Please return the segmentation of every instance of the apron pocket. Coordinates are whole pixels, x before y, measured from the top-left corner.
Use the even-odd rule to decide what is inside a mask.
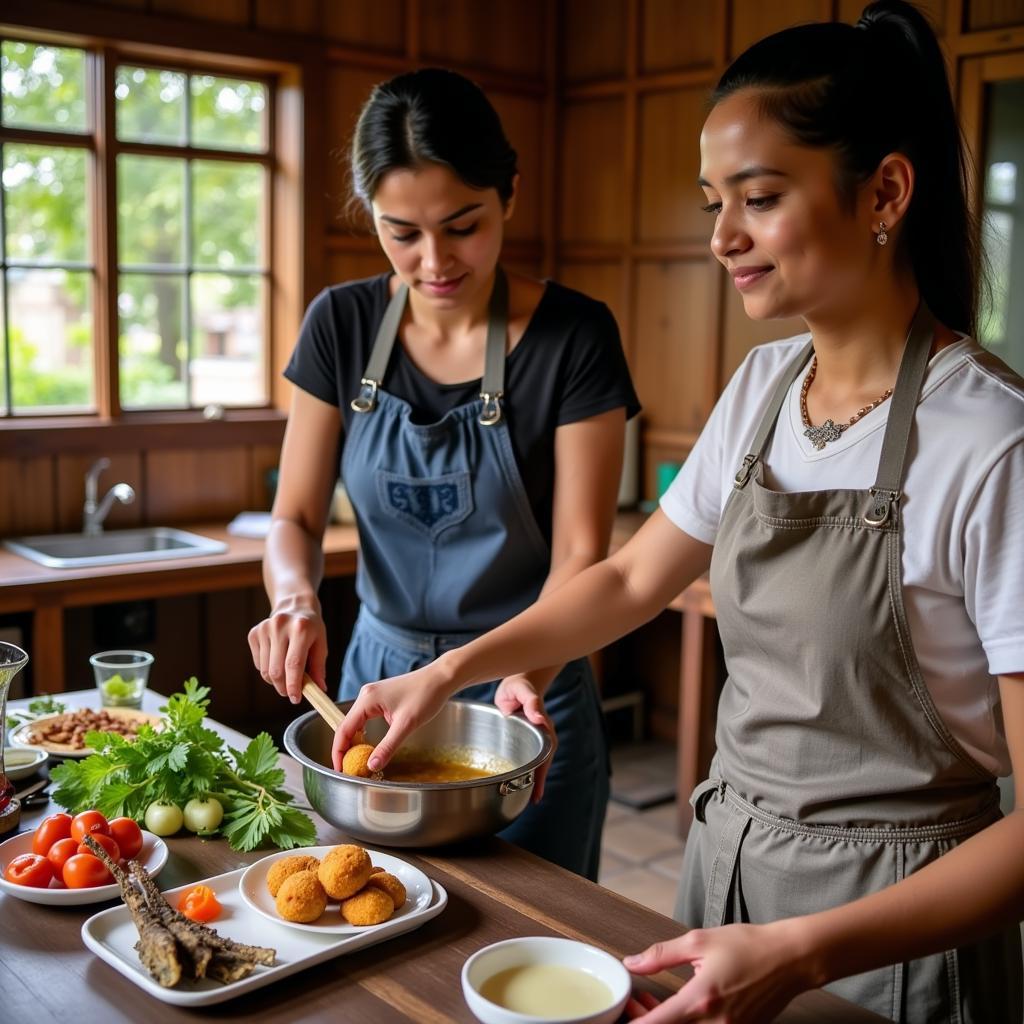
[[[376,479],[378,499],[384,511],[432,540],[446,529],[463,521],[472,513],[474,505],[468,470],[430,478],[416,478],[378,469]]]

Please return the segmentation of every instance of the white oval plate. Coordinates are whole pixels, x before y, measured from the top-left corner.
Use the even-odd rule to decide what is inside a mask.
[[[13,745],[5,747],[5,772],[10,781],[18,781],[28,777],[40,770],[49,761],[49,753],[40,747],[25,745]],[[29,755],[31,759],[25,763],[16,765],[12,763],[12,754],[18,755],[23,754]]]
[[[286,921],[277,913],[274,898],[270,895],[266,881],[268,871],[274,862],[285,857],[309,855],[322,859],[335,846],[331,845],[280,851],[254,863],[246,869],[239,880],[239,891],[246,904],[269,920],[289,927],[322,934],[360,934],[382,927],[403,917],[426,909],[434,898],[434,892],[430,880],[420,869],[397,857],[366,848],[372,862],[400,879],[408,892],[406,902],[387,921],[375,926],[357,926],[349,924],[340,916],[339,901],[329,901],[324,914],[315,922],[307,924]]]
[[[120,898],[120,887],[115,883],[98,887],[76,889],[58,888],[53,881],[47,889],[14,884],[1,877],[9,862],[19,855],[32,852],[33,831],[29,831],[0,843],[0,892],[29,902],[55,906],[72,906],[100,902]],[[166,863],[168,855],[168,847],[164,841],[150,832],[143,830],[143,845],[137,859],[151,876],[156,876]]]
[[[87,747],[78,749],[69,745],[44,741],[33,743],[31,737],[36,729],[49,724],[56,719],[79,710],[106,710],[112,717],[124,719],[142,724],[149,724],[158,729],[164,720],[160,716],[134,709],[114,707],[105,709],[95,708],[87,709],[73,708],[58,715],[50,715],[27,722],[17,727],[10,735],[10,740],[14,745],[29,746],[47,751],[51,756],[76,759],[84,759],[95,752]]]

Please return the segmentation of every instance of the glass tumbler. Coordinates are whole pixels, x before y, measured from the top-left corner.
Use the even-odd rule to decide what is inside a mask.
[[[94,654],[89,659],[93,669],[102,707],[140,708],[147,685],[150,668],[154,660],[153,655],[147,652],[128,650],[115,650]]]
[[[20,648],[8,642],[0,642],[0,734],[3,738],[0,748],[0,834],[12,830],[20,821],[20,803],[14,796],[14,788],[6,774],[4,762],[4,749],[6,745],[6,709],[7,697],[11,682],[17,674],[28,662],[28,655]]]

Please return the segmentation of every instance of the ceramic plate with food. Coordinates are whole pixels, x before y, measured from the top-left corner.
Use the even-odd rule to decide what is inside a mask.
[[[160,717],[135,709],[112,707],[99,709],[79,709],[37,719],[19,726],[11,735],[11,741],[16,744],[38,747],[57,757],[80,758],[88,756],[94,751],[84,745],[84,734],[89,731],[112,731],[131,736],[141,724],[157,725],[163,721]]]
[[[316,888],[309,877],[294,881],[287,880],[287,868],[294,867],[303,872],[326,878],[330,887],[330,873],[338,874],[341,867],[347,868],[345,856],[333,852],[364,849],[353,845],[309,847],[275,853],[249,866],[240,878],[239,891],[246,904],[269,920],[311,932],[329,934],[358,934],[403,917],[419,913],[431,904],[434,892],[430,879],[420,869],[396,856],[365,848],[374,872],[364,879],[361,874],[352,884],[359,887],[344,899],[327,894],[323,910],[311,921],[288,920],[282,915],[283,903],[292,889],[295,900],[324,898],[310,891]],[[396,878],[402,887],[388,896],[393,907],[381,921],[372,916],[382,907],[387,911],[387,901],[380,898],[393,883]],[[354,920],[366,920],[365,924],[353,924],[343,916],[342,902]],[[316,858],[317,865],[292,863],[292,858]],[[372,875],[383,873],[391,877],[371,883]],[[324,874],[320,873],[320,865],[325,865]]]
[[[66,888],[52,880],[46,889],[12,883],[3,877],[3,872],[16,856],[33,853],[33,832],[26,832],[0,843],[0,892],[29,902],[55,906],[66,906],[88,904],[120,898],[120,888],[116,883],[85,888]],[[143,846],[136,858],[153,877],[164,867],[168,857],[168,847],[163,840],[149,832],[142,830]]]

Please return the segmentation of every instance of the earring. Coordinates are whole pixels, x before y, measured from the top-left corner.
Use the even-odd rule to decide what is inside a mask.
[[[884,221],[880,221],[879,226],[879,230],[876,236],[876,241],[879,246],[885,246],[888,241],[888,235]]]

